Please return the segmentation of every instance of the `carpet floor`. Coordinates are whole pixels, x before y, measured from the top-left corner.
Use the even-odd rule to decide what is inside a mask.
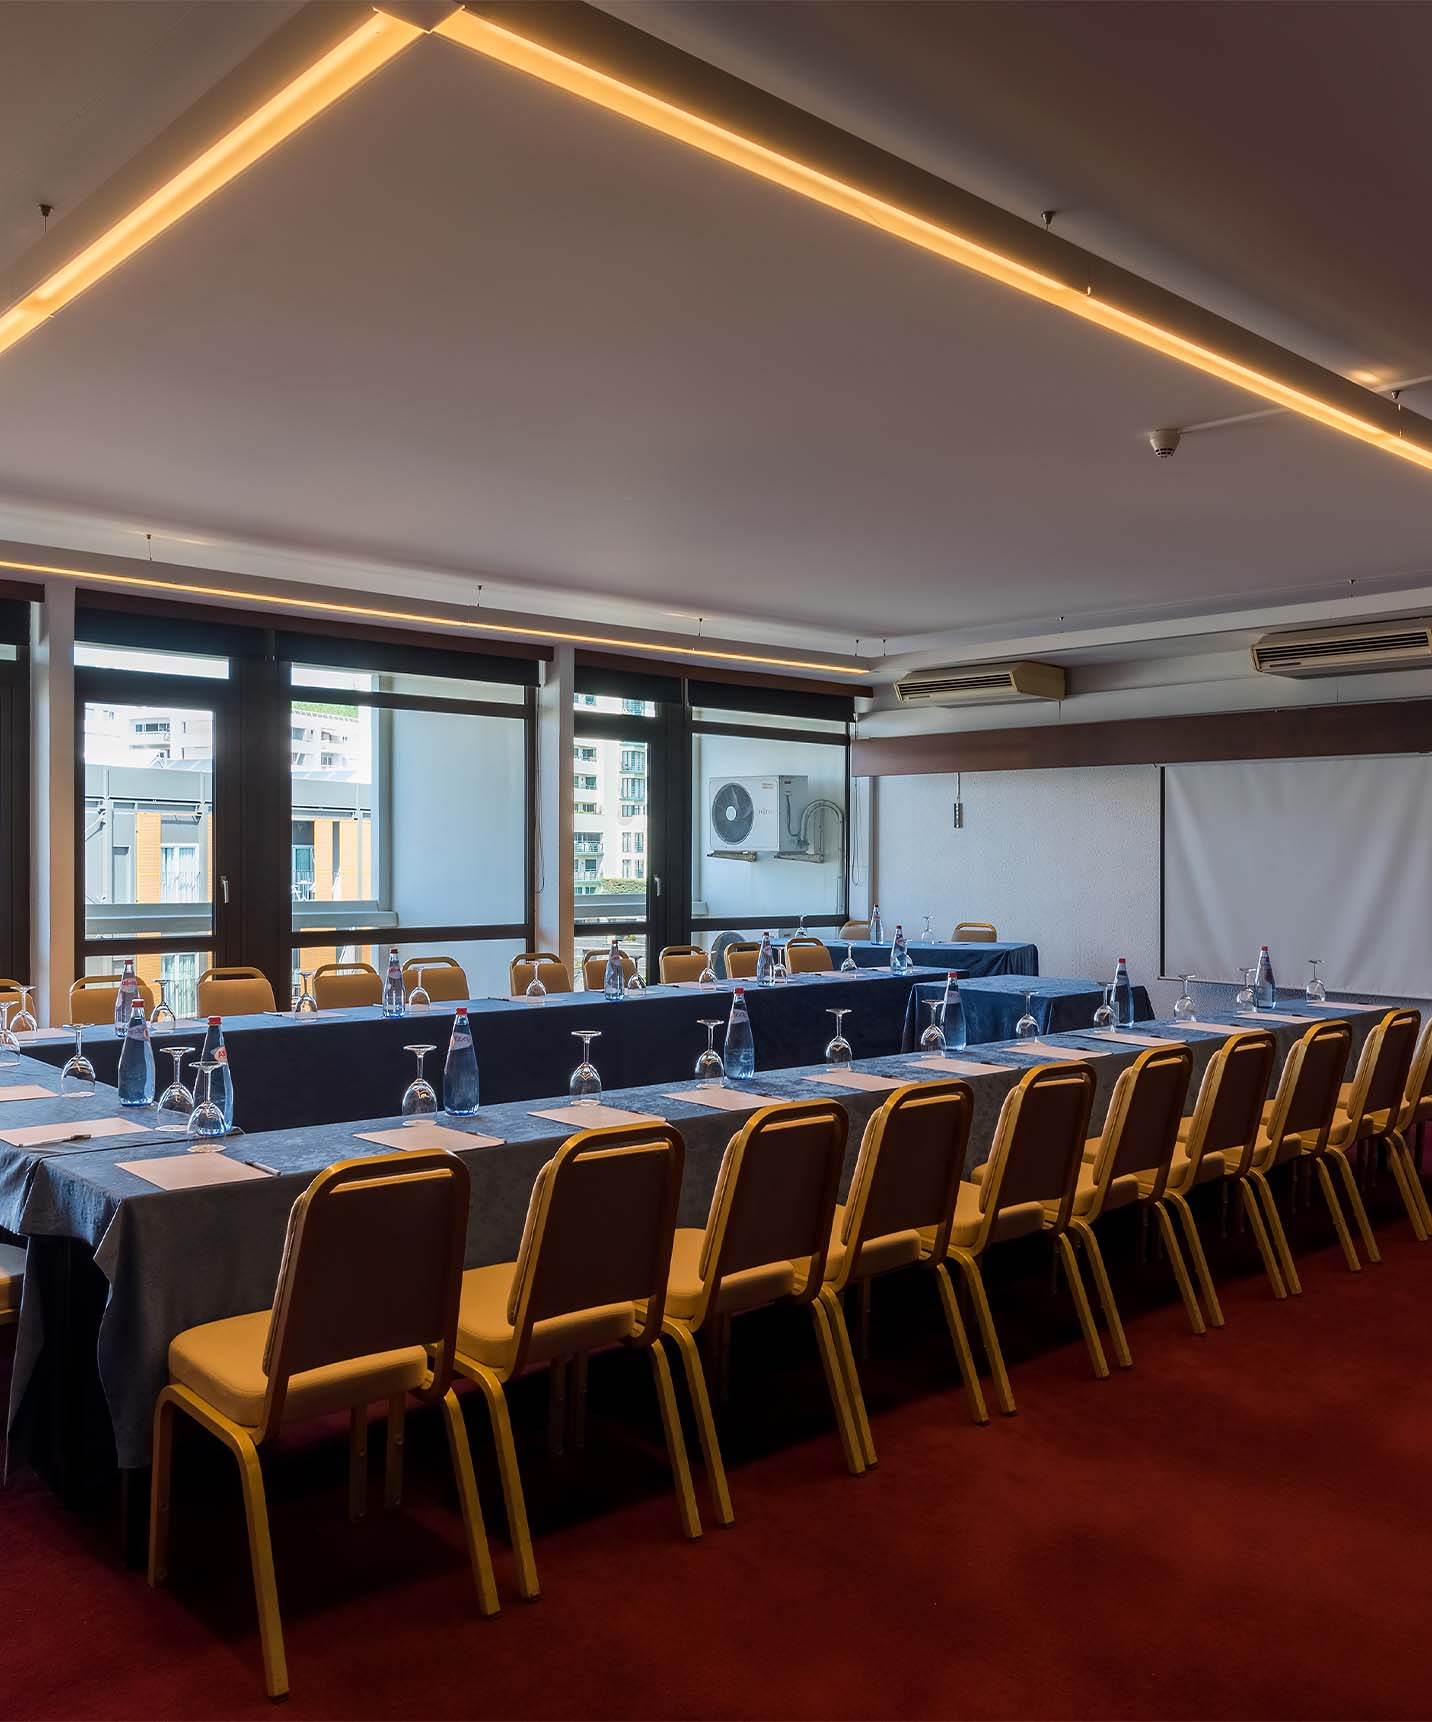
[[[345,1434],[331,1426],[278,1449],[267,1467],[295,1717],[1419,1717],[1432,1709],[1422,1638],[1429,1612],[1432,1246],[1417,1244],[1384,1192],[1378,1229],[1386,1261],[1352,1276],[1315,1211],[1294,1222],[1306,1295],[1275,1303],[1245,1238],[1210,1239],[1228,1326],[1196,1340],[1169,1295],[1167,1263],[1140,1264],[1130,1236],[1111,1238],[1111,1268],[1126,1316],[1135,1367],[1093,1380],[1064,1292],[1052,1290],[1045,1255],[1017,1254],[991,1285],[1020,1411],[979,1430],[967,1418],[929,1280],[901,1275],[878,1285],[865,1380],[880,1465],[859,1480],[844,1473],[806,1316],[773,1310],[737,1323],[730,1400],[719,1412],[738,1522],[690,1544],[679,1535],[646,1361],[619,1353],[593,1360],[586,1452],[555,1461],[546,1456],[544,1378],[521,1381],[514,1402],[544,1597],[531,1606],[516,1599],[485,1413],[464,1396],[505,1609],[494,1622],[476,1617],[439,1424],[424,1412],[411,1416],[404,1511],[381,1511],[381,1426],[374,1424],[372,1511],[357,1527],[346,1520]],[[0,1494],[0,1712],[12,1717],[260,1717],[266,1714],[238,1496],[220,1450],[196,1431],[177,1448],[172,1587],[159,1593],[120,1563],[111,1519],[72,1513],[26,1475]]]

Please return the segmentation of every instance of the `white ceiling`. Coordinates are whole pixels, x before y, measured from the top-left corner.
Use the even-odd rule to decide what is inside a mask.
[[[1143,439],[1149,426],[1237,418],[1257,402],[437,40],[425,40],[0,360],[0,516],[54,520],[57,533],[156,532],[156,552],[224,565],[247,551],[300,578],[342,566],[368,586],[470,593],[482,579],[486,602],[648,622],[703,616],[705,630],[903,653],[1117,625],[1187,633],[1274,607],[1432,586],[1432,477],[1283,414],[1190,435],[1174,461],[1157,462]],[[1411,193],[1428,167],[1417,149],[1382,163],[1395,115],[1321,183],[1325,226],[1311,219],[1332,74],[1310,81],[1309,54],[1334,51],[1365,98],[1377,30],[1341,6],[1217,7],[1219,55],[1185,70],[1198,99],[1153,101],[1133,72],[1180,56],[1195,7],[710,5],[641,6],[637,17],[890,146],[923,161],[980,191],[1037,181],[1042,159],[1072,236],[1186,292],[1193,271],[1281,338],[1297,326],[1311,354],[1432,370],[1432,335],[1410,309],[1427,275],[1356,244],[1351,196],[1387,164]],[[49,159],[79,192],[106,175],[216,76],[291,7],[132,5],[76,6],[119,41],[62,78],[33,19],[11,42],[7,16],[56,8],[0,7],[5,84],[30,91],[25,170],[0,174],[0,214],[10,234]],[[109,120],[68,132],[52,116],[76,104]],[[1268,134],[1268,109],[1307,115],[1303,129]],[[1217,131],[1223,170],[1198,174],[1201,145]],[[1260,247],[1249,237],[1279,201],[1286,220]],[[1382,219],[1393,194],[1378,182],[1367,219]],[[1283,16],[1284,61],[1272,60],[1272,15]]]

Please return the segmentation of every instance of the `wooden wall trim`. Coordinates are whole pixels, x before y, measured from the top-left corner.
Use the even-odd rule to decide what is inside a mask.
[[[676,676],[698,681],[845,697],[873,697],[873,686],[772,673],[741,671],[724,667],[685,662],[675,647],[669,660],[653,654],[648,657],[632,657],[578,647],[575,656],[576,666],[605,669],[621,673]]]
[[[1259,759],[1432,752],[1432,700],[1423,699],[1085,723],[854,739],[850,769],[855,776],[888,776]]]

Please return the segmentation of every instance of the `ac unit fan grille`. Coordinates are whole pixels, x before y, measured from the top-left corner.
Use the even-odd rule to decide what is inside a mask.
[[[1364,657],[1381,653],[1400,654],[1427,650],[1430,646],[1428,629],[1331,640],[1325,643],[1306,642],[1256,647],[1257,661],[1262,666],[1329,661],[1347,657]]]

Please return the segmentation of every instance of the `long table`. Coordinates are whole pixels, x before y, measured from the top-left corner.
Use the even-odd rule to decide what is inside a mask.
[[[907,949],[914,964],[946,970],[956,969],[964,976],[980,976],[1000,974],[1039,974],[1038,946],[1025,942],[931,942],[907,939]],[[877,945],[867,941],[827,941],[827,947],[837,968],[851,953],[859,968],[888,968],[891,948],[889,942]]]
[[[52,1150],[0,1147],[0,1226],[29,1239],[30,1258],[18,1336],[11,1409],[15,1454],[33,1453],[35,1439],[55,1441],[54,1403],[94,1403],[73,1381],[56,1388],[53,1355],[47,1390],[35,1393],[36,1367],[64,1313],[45,1304],[55,1288],[70,1286],[74,1251],[90,1254],[105,1289],[92,1350],[113,1426],[113,1454],[123,1469],[147,1465],[154,1398],[165,1380],[167,1347],[174,1334],[192,1325],[268,1307],[272,1301],[289,1209],[312,1176],[337,1160],[386,1151],[356,1138],[359,1132],[401,1126],[401,1120],[388,1116],[358,1123],[332,1124],[241,1137],[226,1152],[276,1170],[249,1182],[165,1192],[121,1168],[120,1161],[188,1152],[182,1140],[134,1150],[145,1138]],[[865,1124],[886,1093],[842,1090],[809,1080],[829,1067],[813,1066],[760,1073],[742,1086],[752,1099],[744,1111],[712,1111],[679,1094],[695,1085],[667,1081],[607,1092],[612,1105],[669,1119],[679,1127],[687,1144],[679,1223],[704,1224],[722,1154],[731,1134],[762,1098],[839,1098],[851,1123],[843,1185],[849,1181]],[[499,1145],[461,1151],[473,1178],[466,1259],[469,1268],[514,1257],[536,1174],[570,1130],[533,1114],[562,1100],[491,1104],[472,1119],[441,1120],[462,1131],[501,1138]],[[999,1107],[1020,1074],[1041,1058],[1009,1043],[978,1048],[976,1057],[999,1068],[969,1078],[976,1102],[966,1170],[987,1158]],[[1098,1081],[1094,1121],[1100,1123],[1115,1079],[1140,1050],[1083,1033],[1057,1037],[1092,1058]],[[1210,1015],[1214,1029],[1161,1022],[1148,1026],[1161,1036],[1191,1043],[1195,1082],[1225,1034],[1254,1025],[1245,1017]],[[909,1055],[857,1060],[857,1069],[910,1081],[939,1079]],[[1349,1010],[1355,1054],[1381,1010]],[[16,1102],[4,1112],[31,1107],[67,1118],[77,1101]],[[1306,1025],[1269,1023],[1282,1056]],[[64,1368],[74,1372],[84,1349],[71,1347]]]
[[[1103,986],[1088,979],[1010,974],[963,979],[959,984],[969,1046],[1013,1038],[1027,998],[1041,1034],[1088,1028],[1103,998]],[[943,998],[948,977],[920,977],[910,991],[901,1050],[913,1051],[930,1019],[926,1004]],[[1133,990],[1135,1021],[1151,1021],[1154,1013],[1147,989],[1137,985]]]
[[[447,1003],[398,1018],[385,1018],[377,1005],[301,1016],[277,1012],[224,1018],[225,1043],[234,1083],[236,1123],[252,1132],[384,1116],[397,1104],[414,1071],[407,1044],[433,1043],[427,1073],[437,1087],[456,1004]],[[581,1054],[573,1030],[595,1028],[592,1056],[608,1088],[688,1076],[707,1037],[699,1019],[728,1016],[735,983],[722,981],[713,986],[655,986],[613,1002],[598,992],[553,993],[542,999],[467,1000],[485,1101],[500,1103],[562,1092]],[[857,1034],[861,1049],[874,1055],[900,1051],[908,996],[919,975],[863,972],[797,976],[766,988],[744,981],[759,1066],[774,1068],[818,1061],[834,1029],[828,1008],[850,1008],[846,1032]],[[107,1024],[88,1030],[84,1045],[102,1082],[115,1083],[120,1042]],[[205,1029],[198,1024],[152,1035],[161,1089],[171,1068],[165,1047],[199,1047]],[[55,1030],[24,1036],[27,1052],[52,1064],[61,1065],[72,1050],[72,1037]]]

